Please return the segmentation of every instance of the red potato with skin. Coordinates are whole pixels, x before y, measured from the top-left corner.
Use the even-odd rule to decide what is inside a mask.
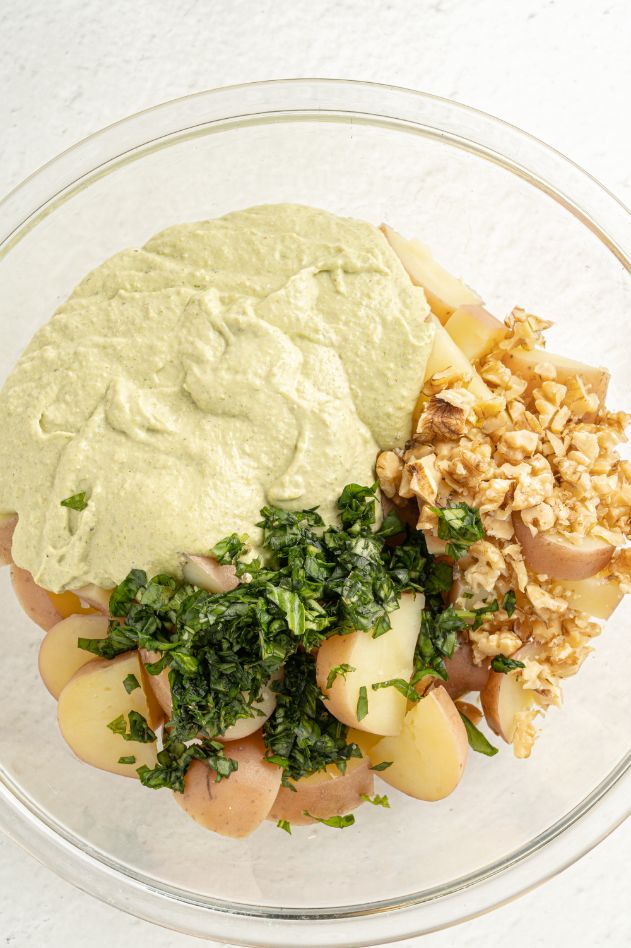
[[[18,519],[16,514],[4,514],[0,516],[0,566],[9,565],[13,562],[11,552],[13,535]]]
[[[225,745],[226,756],[238,761],[238,769],[228,777],[216,782],[216,773],[203,761],[193,761],[186,774],[184,784],[184,793],[174,793],[175,799],[188,815],[205,828],[234,839],[247,837],[266,819],[273,805],[279,790],[282,772],[278,766],[264,760],[265,749],[261,736],[257,734]]]
[[[343,815],[357,808],[364,802],[362,795],[372,796],[374,789],[374,780],[373,773],[370,769],[370,761],[367,757],[350,759],[347,764],[346,771],[343,775],[334,764],[324,770],[290,783],[294,790],[281,786],[268,818],[276,821],[281,819],[286,820],[295,825],[306,825],[338,815]],[[306,817],[305,811],[312,815]]]
[[[615,547],[597,538],[583,537],[579,544],[573,544],[563,537],[551,531],[539,532],[533,536],[529,528],[523,521],[519,513],[515,512],[512,519],[516,537],[521,545],[526,563],[533,572],[561,580],[577,580],[586,579],[598,573],[608,565],[615,551]]]
[[[507,352],[503,359],[504,364],[516,375],[528,382],[527,397],[531,394],[533,390],[541,385],[542,380],[536,371],[536,366],[545,363],[553,365],[556,371],[556,381],[562,384],[567,384],[570,380],[579,376],[583,381],[597,396],[600,407],[604,407],[611,373],[606,369],[585,364],[545,350],[529,350],[518,348]],[[586,416],[586,420],[591,420],[591,416]]]
[[[96,659],[95,655],[78,647],[77,642],[79,638],[95,638],[102,639],[106,637],[109,623],[107,617],[92,615],[85,616],[75,615],[64,619],[49,630],[44,637],[40,646],[38,663],[41,677],[46,687],[56,700],[65,686],[79,669]]]
[[[62,620],[64,616],[58,611],[46,590],[36,584],[30,572],[12,564],[10,568],[10,575],[15,594],[22,608],[28,617],[43,629],[47,631]]]
[[[469,360],[473,363],[480,359],[498,345],[507,334],[507,327],[483,307],[478,305],[464,305],[455,310],[445,323],[445,330]]]
[[[82,606],[94,608],[104,615],[109,615],[109,602],[113,589],[106,589],[93,584],[89,584],[85,586],[69,591],[79,599]]]
[[[231,564],[221,565],[214,557],[186,554],[183,567],[183,575],[185,582],[215,594],[232,591],[239,585],[239,580],[236,575],[235,567]]]
[[[487,682],[480,694],[482,709],[487,722],[491,729],[507,743],[511,743],[515,732],[518,713],[531,709],[536,700],[535,692],[523,687],[515,671],[507,673],[490,671]],[[520,661],[533,657],[535,650],[529,643],[510,657]]]

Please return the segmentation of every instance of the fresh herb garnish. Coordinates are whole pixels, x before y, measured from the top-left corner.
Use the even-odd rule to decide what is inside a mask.
[[[367,690],[366,686],[361,686],[360,688],[357,702],[356,713],[357,720],[360,721],[368,714],[368,703]]]
[[[360,798],[367,802],[379,807],[390,808],[390,804],[387,795],[382,795],[376,794],[372,797],[366,794],[360,794]]]
[[[215,782],[219,782],[238,769],[238,762],[226,756],[222,742],[205,739],[199,743],[188,745],[180,741],[174,740],[170,735],[165,738],[164,748],[157,754],[157,766],[151,769],[144,765],[137,770],[141,783],[145,786],[154,789],[168,788],[178,792],[184,792],[184,777],[193,759],[205,761],[215,773]]]
[[[444,508],[436,507],[429,508],[438,516],[438,537],[446,541],[446,554],[454,559],[458,559],[464,555],[470,546],[484,537],[484,530],[478,510],[462,502]]]
[[[130,673],[126,677],[123,681],[123,685],[128,694],[129,693],[140,687],[138,680],[134,674]]]
[[[377,690],[390,687],[394,687],[409,701],[417,702],[420,700],[420,696],[416,691],[412,684],[404,679],[398,678],[375,683],[372,684],[372,689],[376,691]]]
[[[133,754],[129,756],[124,756],[119,758],[118,761],[119,764],[127,765],[131,765],[136,763],[136,758]]]
[[[516,606],[516,596],[514,590],[509,590],[504,596],[502,602],[502,607],[510,618],[515,613]]]
[[[123,714],[120,715],[108,724],[106,725],[113,733],[117,734],[127,741],[134,741],[142,743],[150,743],[156,740],[156,735],[147,722],[144,716],[137,711],[131,710],[128,716],[129,726],[129,730]]]
[[[305,809],[304,815],[311,818],[324,825],[334,828],[342,829],[350,826],[355,823],[355,818],[353,814],[341,815],[337,815],[326,819],[315,817],[306,810]]]
[[[283,830],[290,835],[292,832],[291,827],[291,823],[287,820],[283,819],[279,819],[276,825],[279,828]]]
[[[83,511],[88,506],[87,495],[85,491],[83,491],[70,496],[60,501],[60,505],[64,507],[78,511]]]
[[[327,690],[331,689],[332,686],[337,677],[339,676],[345,679],[348,673],[356,671],[356,668],[346,663],[345,663],[332,667],[327,677],[326,686]]]
[[[392,766],[393,761],[384,761],[377,764],[371,766],[370,769],[374,771],[379,772],[383,771]]]
[[[516,669],[522,668],[526,667],[524,663],[518,660],[507,657],[501,654],[494,657],[491,662],[491,667],[493,671],[506,674]]]
[[[487,756],[493,756],[498,753],[498,749],[491,744],[485,736],[471,721],[466,715],[459,711],[462,720],[466,729],[469,746],[475,751],[483,754]]]

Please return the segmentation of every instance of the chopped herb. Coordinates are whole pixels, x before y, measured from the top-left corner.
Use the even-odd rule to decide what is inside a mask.
[[[83,511],[88,505],[87,496],[85,491],[83,491],[68,497],[61,501],[60,505],[64,507],[78,511]]]
[[[498,753],[498,749],[491,744],[482,732],[478,730],[468,717],[460,711],[460,716],[466,729],[469,746],[475,751],[483,754],[487,756],[493,756]]]
[[[136,770],[143,785],[152,789],[166,788],[184,793],[184,777],[188,768],[193,760],[207,761],[208,765],[215,773],[215,782],[219,782],[238,769],[238,761],[225,756],[225,747],[219,741],[203,740],[199,743],[188,745],[167,736],[163,749],[157,754],[157,766],[151,769],[144,765]]]
[[[128,694],[129,693],[140,687],[139,683],[135,675],[130,673],[126,677],[123,681],[123,685]]]
[[[491,662],[491,667],[493,671],[506,674],[513,670],[526,667],[524,663],[518,660],[507,657],[501,654],[494,657]]]
[[[345,679],[348,673],[356,671],[356,668],[348,664],[344,663],[332,668],[327,676],[326,687],[329,690],[338,676],[340,676]]]
[[[378,806],[386,808],[390,808],[390,804],[387,795],[383,795],[375,794],[372,798],[366,794],[360,794],[361,799],[376,806]]]
[[[504,595],[502,603],[502,607],[510,618],[515,613],[516,606],[516,596],[514,590],[510,590]]]
[[[350,826],[355,823],[355,818],[353,814],[341,815],[337,815],[326,819],[315,817],[306,810],[303,811],[304,815],[311,818],[324,825],[334,828],[342,829]]]
[[[134,741],[142,743],[150,743],[156,740],[156,735],[150,727],[143,715],[136,711],[132,710],[128,714],[129,726],[129,732],[123,713],[106,725],[112,732],[121,736],[125,741]]]
[[[372,689],[376,691],[383,688],[394,687],[409,701],[418,702],[421,696],[417,692],[411,683],[399,678],[384,681],[372,684]]]
[[[438,534],[439,538],[447,541],[446,554],[454,559],[458,559],[463,556],[471,545],[484,537],[484,530],[478,510],[464,503],[458,503],[444,508],[436,507],[429,508],[438,516]]]
[[[291,823],[287,820],[283,819],[279,819],[276,825],[279,828],[283,830],[290,835],[292,832],[291,827]]]
[[[391,766],[393,762],[391,761],[384,761],[377,764],[371,766],[370,769],[377,772],[380,772],[385,770]]]
[[[125,756],[118,759],[119,764],[127,765],[127,764],[131,765],[136,763],[136,758],[133,754],[129,756]]]
[[[360,721],[368,714],[368,703],[367,690],[366,686],[361,686],[359,690],[359,694],[357,702],[356,715],[358,721]]]
[[[240,536],[234,533],[219,542],[212,548],[211,553],[219,563],[223,565],[235,562],[246,548],[247,536],[245,535]]]

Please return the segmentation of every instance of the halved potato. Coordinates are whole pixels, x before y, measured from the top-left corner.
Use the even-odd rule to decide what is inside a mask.
[[[558,583],[571,608],[586,613],[592,617],[604,620],[608,619],[622,600],[624,595],[620,588],[620,583],[615,577],[595,575],[586,579],[572,581],[568,580],[559,581]]]
[[[354,631],[344,635],[335,635],[324,641],[318,652],[316,662],[316,676],[319,687],[325,696],[328,710],[342,723],[375,734],[396,734],[400,732],[406,708],[406,698],[394,686],[373,691],[372,684],[395,679],[410,680],[414,665],[414,653],[420,630],[421,615],[425,598],[420,594],[404,593],[401,598],[399,608],[390,614],[392,628],[377,638],[373,638],[370,632]],[[352,670],[336,676],[331,686],[327,688],[327,680],[335,666],[349,665]],[[358,705],[361,688],[365,689],[367,713],[358,720]]]
[[[480,305],[464,305],[455,310],[445,324],[445,330],[463,353],[472,363],[480,359],[496,347],[507,334],[507,327]]]
[[[408,273],[413,283],[423,288],[431,309],[443,322],[459,307],[466,304],[478,305],[482,303],[481,298],[460,280],[452,275],[434,260],[429,250],[417,240],[407,240],[387,225],[382,224],[380,229]]]
[[[10,576],[15,594],[23,610],[30,619],[46,631],[50,629],[64,618],[56,608],[47,591],[36,584],[30,572],[12,564],[10,568]]]
[[[605,568],[615,552],[615,547],[602,540],[591,537],[583,537],[575,544],[552,531],[539,532],[533,536],[529,528],[523,521],[519,512],[515,512],[512,517],[515,534],[522,547],[523,555],[527,565],[533,572],[561,580],[581,580],[591,577]]]
[[[490,671],[488,680],[480,695],[482,707],[487,723],[496,734],[504,739],[507,743],[511,743],[515,732],[518,713],[531,709],[535,702],[535,692],[524,687],[518,679],[516,671],[506,673]],[[522,660],[533,655],[532,645],[528,645],[520,649],[511,657],[516,660]]]
[[[58,701],[58,721],[62,735],[75,754],[87,763],[104,770],[129,777],[137,777],[136,769],[142,765],[152,768],[156,765],[156,742],[146,743],[125,740],[122,736],[111,731],[107,725],[122,714],[128,722],[129,711],[136,711],[144,717],[152,728],[156,728],[162,719],[156,716],[142,686],[142,671],[138,652],[133,650],[110,661],[97,659],[81,667],[62,690]],[[128,693],[123,683],[129,674],[134,674],[141,686]],[[134,764],[120,764],[119,757],[135,756]]]
[[[556,381],[564,385],[576,376],[580,376],[584,382],[597,395],[601,408],[605,403],[610,376],[608,369],[588,365],[545,350],[538,350],[514,349],[504,355],[503,362],[512,372],[528,382],[527,395],[531,394],[532,390],[541,384],[541,379],[535,371],[537,365],[544,363],[552,364],[556,370]]]
[[[281,786],[269,815],[274,820],[284,819],[295,825],[304,825],[316,822],[313,818],[328,819],[337,815],[343,815],[359,807],[364,801],[361,795],[372,795],[374,788],[373,773],[370,769],[370,762],[367,757],[350,759],[347,763],[346,771],[343,775],[336,766],[330,765],[324,770],[296,781],[291,781],[292,789]],[[311,817],[305,815],[306,810]]]
[[[444,662],[448,676],[448,680],[440,683],[453,700],[471,692],[479,692],[486,684],[489,673],[489,660],[480,665],[476,665],[473,660],[473,652],[471,646],[467,643],[461,643],[456,648],[451,658],[446,658]]]
[[[203,761],[193,761],[186,774],[183,794],[175,792],[174,796],[179,805],[195,820],[206,828],[225,836],[241,839],[251,834],[269,814],[279,790],[282,772],[279,767],[264,760],[265,747],[259,734],[225,745],[226,756],[238,761],[238,769],[228,777],[216,782],[216,773]]]
[[[393,737],[385,737],[370,748],[369,755],[373,765],[390,761],[390,766],[378,774],[384,781],[407,794],[420,800],[433,801],[444,798],[454,790],[462,777],[468,754],[468,740],[464,725],[456,707],[444,688],[440,686],[433,689],[407,712],[400,735]]]
[[[185,582],[203,589],[214,594],[231,591],[239,585],[239,580],[236,575],[235,567],[231,564],[221,565],[214,557],[186,554],[183,567],[183,575]]]
[[[79,669],[96,658],[94,654],[79,648],[77,642],[79,637],[101,639],[106,637],[109,623],[106,617],[98,615],[73,615],[54,625],[45,635],[40,646],[39,655],[39,669],[43,682],[51,694],[57,699],[65,686]]]
[[[18,519],[16,514],[0,514],[0,566],[12,564],[12,557],[11,552],[13,535]]]

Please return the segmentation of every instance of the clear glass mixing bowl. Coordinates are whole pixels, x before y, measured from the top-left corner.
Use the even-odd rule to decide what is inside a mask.
[[[480,290],[492,311],[503,315],[517,302],[556,321],[550,347],[612,368],[611,403],[629,407],[629,341],[631,226],[626,210],[596,182],[562,156],[509,125],[454,103],[401,89],[349,82],[296,80],[220,89],[159,106],[96,134],[54,160],[7,197],[0,208],[0,378],[4,377],[33,333],[87,271],[123,246],[138,246],[162,227],[264,202],[297,201],[393,226],[430,244],[440,261]],[[58,734],[53,701],[37,678],[38,630],[19,612],[5,570],[0,575],[3,639],[0,685],[3,725],[0,752],[0,825],[17,841],[74,884],[134,914],[186,932],[241,944],[271,946],[362,946],[397,940],[451,924],[501,903],[550,876],[584,853],[628,814],[631,779],[629,604],[619,609],[579,676],[567,683],[565,709],[549,714],[532,760],[516,761],[507,747],[494,760],[473,754],[459,789],[443,803],[425,804],[391,793],[392,810],[364,806],[353,829],[341,832],[324,827],[298,829],[291,838],[268,823],[246,841],[230,841],[203,831],[176,807],[167,792],[149,792],[138,784],[93,770],[74,759]]]

